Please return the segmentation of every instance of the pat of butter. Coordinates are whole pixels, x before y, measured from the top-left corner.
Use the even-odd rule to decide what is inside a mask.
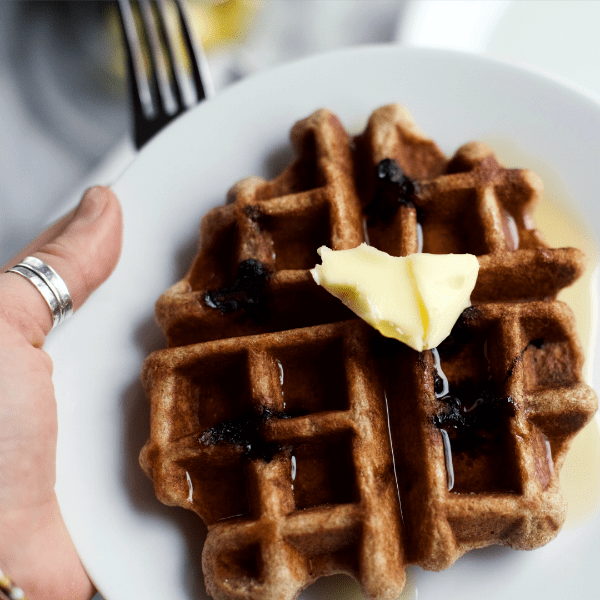
[[[452,254],[442,255],[418,253],[405,257],[395,257],[363,243],[355,249],[334,251],[324,246],[317,250],[323,262],[310,271],[316,282],[338,298],[355,313],[385,336],[398,339],[418,351],[434,348],[447,337],[463,310],[470,305],[470,296],[476,282],[479,266],[476,256],[468,254]]]

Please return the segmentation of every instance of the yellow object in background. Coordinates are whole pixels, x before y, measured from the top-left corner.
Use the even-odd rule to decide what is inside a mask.
[[[211,1],[190,1],[190,12],[194,23],[197,27],[203,46],[207,52],[219,45],[230,43],[237,43],[241,41],[256,11],[262,3],[255,0],[215,0]]]
[[[190,19],[206,53],[242,42],[257,11],[263,3],[261,0],[190,0],[188,5]],[[126,64],[117,9],[112,5],[107,5],[104,30],[105,46],[99,50],[102,60],[110,74],[120,80],[126,77]],[[176,7],[172,3],[166,2],[167,22],[173,32],[179,32],[179,27]],[[176,52],[179,58],[187,63],[187,58],[181,38],[178,34]],[[133,13],[140,32],[141,18],[137,5],[133,4]],[[142,38],[143,51],[148,66],[148,51]]]

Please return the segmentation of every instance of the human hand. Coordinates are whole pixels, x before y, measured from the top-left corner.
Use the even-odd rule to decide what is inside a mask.
[[[55,269],[67,285],[76,311],[109,275],[117,264],[122,244],[122,215],[119,201],[109,188],[97,187],[87,191],[78,207],[37,239],[2,269],[0,276],[0,568],[20,586],[30,600],[89,600],[95,591],[78,557],[61,515],[54,489],[56,472],[57,412],[53,386],[51,357],[41,348],[53,323],[51,313],[41,294],[29,281],[17,274],[3,272],[29,255],[37,256]]]

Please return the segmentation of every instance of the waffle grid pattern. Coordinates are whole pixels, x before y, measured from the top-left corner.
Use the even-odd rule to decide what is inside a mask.
[[[564,519],[565,510],[557,475],[571,440],[596,410],[596,397],[580,377],[582,356],[568,307],[552,300],[561,288],[576,280],[583,267],[583,257],[575,248],[549,249],[531,224],[530,213],[542,194],[539,179],[528,171],[502,169],[486,146],[474,142],[462,147],[450,161],[418,130],[404,109],[394,105],[375,110],[363,134],[351,140],[336,117],[323,109],[293,127],[291,137],[299,158],[272,182],[253,177],[236,184],[229,193],[228,204],[212,211],[202,220],[200,253],[186,278],[166,291],[157,304],[156,319],[167,336],[169,348],[147,358],[143,380],[152,406],[152,432],[140,458],[161,501],[195,510],[210,527],[202,558],[208,591],[217,599],[291,599],[318,577],[343,571],[356,577],[369,597],[385,600],[397,597],[404,586],[404,566],[410,562],[435,571],[447,567],[466,551],[497,542],[519,548],[534,548],[554,538]],[[317,261],[316,249],[322,245],[341,250],[366,241],[392,254],[470,252],[478,256],[481,272],[472,297],[476,306],[462,325],[479,341],[456,354],[439,352],[452,391],[465,372],[492,381],[518,408],[493,437],[503,455],[484,439],[482,450],[453,453],[457,488],[449,492],[444,445],[432,419],[444,408],[434,391],[436,371],[432,352],[417,353],[400,344],[382,354],[375,350],[381,338],[314,283],[308,271]],[[268,281],[270,318],[257,323],[241,314],[224,314],[206,305],[204,293],[231,285],[239,262],[257,258],[271,273]],[[378,191],[372,175],[382,158],[393,158],[418,185],[412,202],[401,205],[389,221],[368,223],[363,211]],[[270,418],[260,423],[260,437],[280,448],[271,461],[254,458],[238,444],[203,444],[203,432],[232,418],[266,409],[289,418]],[[489,473],[508,472],[502,481],[489,480]]]
[[[333,571],[353,572],[373,598],[396,598],[404,583],[401,523],[383,393],[372,383],[377,380],[377,366],[369,354],[370,329],[358,320],[304,329],[299,337],[290,338],[287,332],[211,342],[190,347],[173,361],[174,349],[155,354],[146,370],[152,395],[163,396],[162,385],[172,389],[171,397],[177,397],[177,406],[158,403],[163,414],[153,421],[171,425],[153,432],[157,454],[151,458],[169,477],[153,472],[154,481],[164,484],[158,492],[163,501],[193,509],[211,526],[203,561],[227,598],[269,598],[276,589],[289,588],[292,595],[320,576]],[[198,406],[198,382],[193,380],[197,364],[211,364],[216,360],[224,361],[228,368],[236,359],[249,381],[241,383],[239,389],[251,390],[248,402],[239,404],[237,412],[270,410],[277,415],[294,408],[294,398],[286,402],[286,379],[290,376],[292,390],[298,378],[305,377],[307,389],[324,384],[324,379],[332,375],[331,392],[338,388],[339,400],[332,402],[330,396],[320,395],[308,414],[286,418],[271,418],[262,425],[264,438],[281,449],[271,461],[248,459],[240,447],[202,444],[202,432],[225,415],[211,413],[212,406]],[[227,481],[220,494],[203,475],[206,471],[239,479]],[[248,506],[229,497],[233,489],[244,495],[247,488]],[[315,345],[324,368],[314,378]],[[211,502],[197,495],[208,486],[213,497]],[[290,359],[305,347],[307,360]],[[250,597],[247,590],[248,578],[256,582]],[[231,557],[245,556],[242,562]]]
[[[531,549],[550,541],[562,526],[566,509],[559,487],[558,475],[571,438],[596,410],[595,394],[579,377],[582,356],[578,341],[573,335],[573,320],[565,305],[559,302],[538,302],[534,303],[480,305],[465,328],[480,337],[475,352],[487,355],[482,376],[491,376],[498,389],[513,400],[517,408],[514,417],[503,420],[496,440],[476,456],[471,452],[453,454],[457,486],[449,492],[444,447],[440,433],[430,426],[433,417],[440,412],[441,403],[433,390],[437,371],[433,354],[426,353],[411,365],[412,388],[426,391],[419,396],[401,391],[390,397],[390,422],[399,425],[391,430],[407,532],[406,545],[408,561],[433,570],[445,568],[470,549],[500,543],[521,549]],[[463,383],[452,379],[467,367],[472,375],[477,372],[469,352],[445,359],[440,349],[442,372],[447,371],[450,391]],[[399,381],[406,377],[400,363],[407,364],[411,352],[406,352],[387,370],[391,373],[389,389],[404,390]],[[535,347],[540,339],[546,339],[543,348]],[[539,361],[541,365],[538,373],[531,367]],[[506,348],[522,350],[507,354]],[[423,508],[423,497],[429,500]],[[411,425],[401,426],[408,419]],[[428,458],[415,459],[420,454]]]

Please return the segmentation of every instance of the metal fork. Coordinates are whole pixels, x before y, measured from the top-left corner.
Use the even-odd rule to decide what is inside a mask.
[[[165,0],[140,0],[135,3],[131,0],[118,0],[119,11],[128,66],[128,80],[134,119],[134,145],[139,149],[168,123],[192,106],[212,95],[212,86],[206,68],[201,44],[193,29],[189,15],[186,0],[174,0],[184,49],[190,66],[191,77],[177,55],[175,35],[169,25]],[[140,38],[132,4],[138,7],[140,19],[136,20],[142,33]],[[185,90],[190,91],[190,84],[194,93],[192,98],[185,98]],[[147,51],[148,69],[145,64],[144,47]]]

